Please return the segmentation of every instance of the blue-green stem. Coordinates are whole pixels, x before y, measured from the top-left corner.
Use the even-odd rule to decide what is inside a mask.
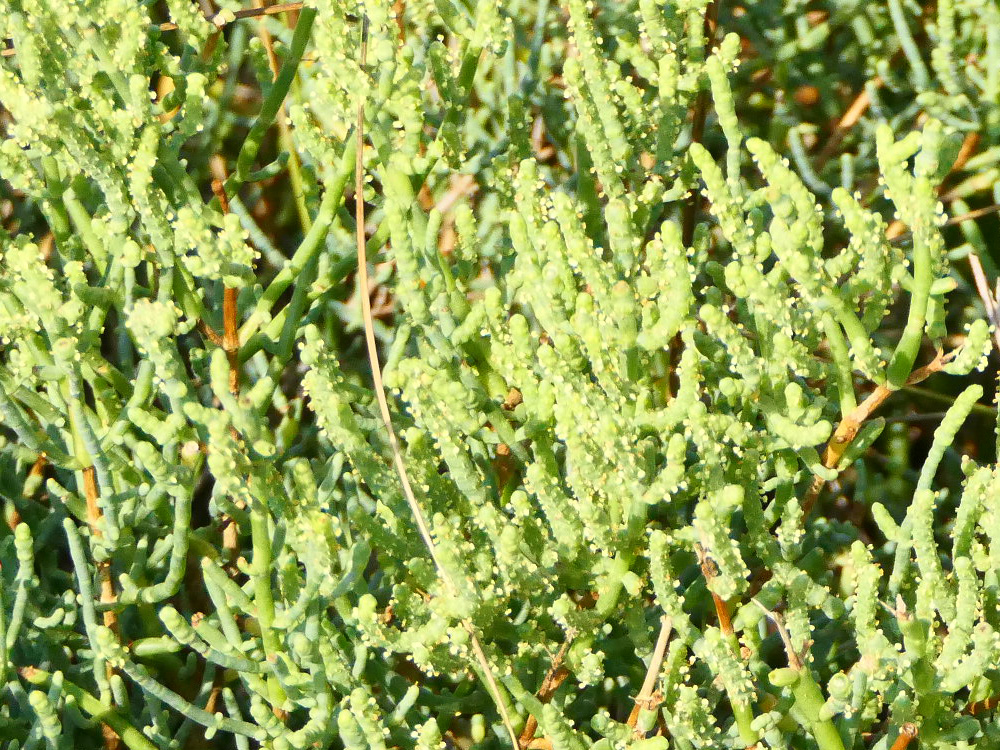
[[[270,316],[271,309],[285,291],[303,271],[310,261],[320,251],[342,198],[344,189],[352,171],[356,150],[355,140],[348,137],[340,163],[322,198],[317,216],[310,230],[288,263],[279,272],[271,282],[240,329],[239,338],[241,347],[245,346],[251,337]],[[251,356],[241,352],[241,363]]]
[[[912,69],[916,86],[919,90],[926,90],[929,85],[929,76],[920,51],[909,29],[901,0],[888,0],[888,6],[890,15],[900,46]]]
[[[257,726],[244,721],[212,714],[190,702],[173,691],[157,682],[145,668],[126,659],[121,669],[145,692],[154,696],[194,722],[211,729],[217,729],[252,738],[262,740],[263,731]]]
[[[250,512],[253,555],[251,573],[257,616],[265,658],[272,662],[276,660],[280,645],[273,627],[275,613],[271,578],[272,550],[270,531],[270,519],[266,507],[256,501]],[[270,690],[270,700],[276,705],[280,705],[285,699],[284,691],[276,679],[272,678],[268,680]]]
[[[312,8],[303,8],[299,16],[287,58],[267,97],[264,101],[257,119],[249,132],[237,157],[235,171],[226,182],[225,191],[227,195],[235,195],[241,186],[248,178],[266,133],[273,123],[291,86],[304,53],[316,15],[316,10]]]
[[[823,315],[822,321],[823,329],[827,336],[828,343],[833,360],[834,373],[837,380],[838,398],[842,415],[848,415],[856,408],[857,404],[853,382],[853,370],[851,366],[848,346],[840,327],[829,312]]]
[[[174,596],[177,592],[184,577],[189,544],[192,499],[191,492],[182,490],[175,495],[174,512],[174,522],[171,537],[171,550],[168,571],[163,581],[148,587],[136,589],[126,577],[122,577],[122,592],[119,600],[124,604],[136,602],[157,603]]]
[[[88,638],[92,644],[96,643],[97,623],[93,592],[90,577],[90,569],[83,548],[82,542],[75,524],[71,519],[67,518],[62,523],[67,536],[70,555],[79,588],[81,609],[85,630]],[[109,696],[110,690],[106,667],[106,660],[95,651],[93,667],[94,676],[102,697]]]
[[[129,750],[159,750],[139,729],[134,726],[122,715],[101,701],[83,688],[68,680],[62,679],[62,692],[73,699],[81,711],[93,719],[102,722],[115,731]],[[19,670],[21,677],[32,684],[41,686],[50,685],[53,680],[53,674],[34,667],[26,667]]]

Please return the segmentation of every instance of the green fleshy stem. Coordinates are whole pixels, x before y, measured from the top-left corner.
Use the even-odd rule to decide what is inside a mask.
[[[830,719],[822,717],[821,711],[825,702],[822,692],[809,670],[803,666],[781,668],[771,671],[769,678],[773,685],[780,687],[789,687],[795,700],[794,705],[800,715],[800,723],[811,732],[821,750],[846,750],[839,732]]]
[[[268,130],[274,122],[282,104],[295,78],[298,66],[304,54],[317,13],[314,8],[303,8],[300,13],[289,50],[289,55],[261,108],[259,115],[249,132],[237,158],[236,169],[226,182],[225,191],[227,195],[234,195],[249,177],[255,160]]]
[[[351,174],[355,160],[356,144],[354,139],[348,138],[341,158],[321,200],[318,213],[309,231],[291,259],[274,278],[257,302],[253,311],[240,329],[239,334],[242,349],[247,349],[247,342],[270,317],[270,311],[273,306],[322,248],[328,231],[336,213],[336,208],[340,204],[347,181]],[[252,353],[241,350],[241,361],[245,361]],[[271,338],[276,338],[281,329],[280,324],[276,331],[272,332]]]
[[[913,269],[913,284],[907,321],[902,334],[887,369],[887,385],[894,390],[902,388],[911,372],[922,341],[931,289],[934,280],[931,253],[926,241],[917,240],[914,246]]]
[[[131,750],[157,750],[156,746],[137,728],[130,723],[126,718],[109,706],[105,705],[85,689],[63,678],[62,689],[65,694],[72,697],[81,711],[92,718],[105,724],[115,731],[127,747]],[[48,672],[30,666],[19,669],[20,676],[33,685],[48,686],[54,677]]]

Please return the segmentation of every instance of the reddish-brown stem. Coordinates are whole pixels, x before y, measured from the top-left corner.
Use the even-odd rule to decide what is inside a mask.
[[[564,658],[570,642],[566,639],[553,659],[552,663],[543,680],[537,694],[538,700],[542,703],[549,702],[556,690],[570,674],[562,664]],[[534,716],[529,716],[519,738],[519,747],[523,750],[542,747],[534,736],[537,726],[537,721]],[[549,740],[543,740],[546,744]]]
[[[393,13],[398,31],[400,42],[405,42],[406,37],[405,30],[405,19],[404,21],[405,5],[404,0],[395,0],[393,4]]]
[[[899,734],[891,747],[891,750],[906,750],[907,746],[918,736],[918,729],[916,725],[908,722],[902,725]]]
[[[827,444],[823,457],[823,467],[833,468],[837,466],[865,422],[884,402],[894,391],[884,385],[879,385],[863,402],[841,420]],[[954,352],[947,354],[938,354],[933,361],[913,372],[907,379],[906,384],[911,385],[921,382],[944,367],[954,357]],[[803,516],[808,516],[815,504],[826,482],[821,477],[815,476],[802,504]]]
[[[728,638],[734,634],[728,602],[711,589],[711,584],[719,574],[716,565],[708,556],[704,549],[698,544],[697,551],[701,570],[712,597],[717,616],[719,627],[723,635]]]
[[[229,365],[229,391],[235,395],[239,393],[239,365],[238,361],[239,345],[237,319],[237,307],[238,289],[231,287],[224,288],[223,311],[224,324],[223,345]]]
[[[99,522],[103,515],[98,504],[99,491],[95,469],[93,465],[82,470],[84,492],[88,524],[94,539],[103,536]],[[109,559],[96,563],[100,588],[100,600],[102,604],[113,604],[116,600]],[[121,745],[120,736],[107,724],[101,724],[105,750],[118,750]],[[114,632],[118,632],[117,614],[111,607],[103,612],[103,624]],[[106,676],[110,679],[115,672],[109,662],[106,667]]]
[[[238,358],[239,348],[238,325],[238,289],[226,286],[224,290],[223,303],[223,329],[222,346],[225,352],[229,366],[229,391],[235,395],[239,393],[239,365]],[[225,191],[224,182],[217,178],[212,180],[212,189],[217,198],[224,213],[229,213],[229,200]]]
[[[993,709],[1000,705],[1000,695],[994,695],[982,701],[980,701],[969,703],[965,710],[965,712],[973,716]]]
[[[218,342],[222,347],[227,358],[229,375],[228,386],[230,393],[237,396],[239,392],[239,372],[238,299],[238,289],[226,286],[223,292],[223,335]],[[239,528],[233,518],[226,514],[220,518],[223,547],[230,562],[235,562],[239,546]],[[215,165],[221,175],[212,180],[211,186],[224,213],[229,213],[230,205],[224,186],[225,168],[220,158]],[[238,434],[234,426],[229,430],[235,442],[238,438]]]

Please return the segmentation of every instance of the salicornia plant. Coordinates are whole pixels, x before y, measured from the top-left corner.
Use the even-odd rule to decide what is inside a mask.
[[[991,273],[996,244],[975,220],[991,211],[1000,151],[1000,17],[989,1],[940,0],[928,21],[906,3],[795,3],[388,0],[251,5],[117,0],[1,1],[0,37],[9,40],[0,69],[0,483],[5,515],[0,528],[0,737],[12,748],[456,748],[517,746],[518,750],[815,749],[1000,748],[1000,486],[989,365],[994,294],[973,295],[962,263],[974,251]],[[929,429],[912,409],[944,401]]]

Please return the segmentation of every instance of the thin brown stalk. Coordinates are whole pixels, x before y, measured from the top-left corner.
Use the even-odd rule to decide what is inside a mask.
[[[357,107],[355,177],[355,212],[358,276],[366,345],[372,376],[373,385],[381,417],[391,450],[394,464],[404,495],[414,517],[415,523],[441,579],[447,589],[457,592],[457,587],[442,563],[425,517],[412,488],[392,421],[384,386],[375,337],[368,278],[365,225],[364,186],[364,124],[365,100],[360,96]],[[519,748],[519,742],[499,687],[474,626],[468,619],[462,624],[469,635],[472,652],[483,673],[483,678],[500,714],[502,721],[514,748]],[[364,69],[367,59],[367,18],[363,18],[359,65]]]
[[[780,614],[767,608],[758,599],[754,598],[752,600],[765,614],[773,623],[778,633],[783,645],[789,665],[792,669],[801,670],[803,666],[802,656],[796,651],[793,644],[789,633]]]
[[[273,46],[273,38],[264,22],[257,25],[257,32],[265,49],[269,68],[272,74],[272,80],[276,79],[278,75],[279,69],[278,59]],[[266,10],[263,0],[253,0],[254,9],[262,10]],[[279,109],[278,120],[279,124],[283,120],[284,104]]]
[[[536,695],[539,701],[543,704],[549,702],[557,689],[563,683],[570,673],[562,664],[571,641],[566,639],[554,657],[548,670]],[[523,750],[533,747],[538,722],[534,716],[529,716],[518,740],[519,746]]]
[[[916,725],[908,722],[903,724],[897,737],[891,747],[891,750],[906,750],[907,746],[918,736],[918,729]]]
[[[227,359],[229,369],[228,389],[234,396],[239,394],[239,366],[238,305],[238,289],[226,286],[223,291],[223,334],[221,338],[205,323],[205,328],[214,334],[213,341],[222,347]],[[237,557],[239,548],[239,528],[234,518],[227,514],[223,514],[220,519],[223,547],[230,563],[234,563]],[[217,172],[217,176],[212,180],[211,186],[223,212],[228,213],[231,207],[224,187],[225,177],[225,167],[220,157],[212,160],[213,171]],[[229,430],[235,442],[238,438],[238,434],[234,426]]]
[[[100,538],[104,535],[100,528],[100,521],[103,515],[98,504],[99,491],[95,469],[93,465],[82,470],[84,492],[86,503],[87,518],[91,533],[94,538]],[[96,562],[100,591],[100,603],[105,604],[112,604],[117,600],[110,568],[110,559]],[[122,744],[118,735],[108,724],[102,724],[102,732],[105,750],[118,750]],[[103,624],[114,632],[118,632],[117,613],[110,606],[102,613]],[[115,672],[109,662],[106,666],[106,675],[110,679]]]
[[[238,288],[226,286],[223,293],[223,327],[222,346],[225,352],[229,366],[229,391],[238,396],[239,388],[239,347],[238,324]],[[212,189],[218,199],[224,213],[228,213],[230,208],[223,181],[217,178],[212,180]]]
[[[301,1],[275,4],[265,7],[256,7],[244,9],[231,14],[224,11],[218,13],[206,19],[221,28],[228,24],[243,19],[278,14],[289,11],[301,10],[305,4]],[[177,30],[177,25],[171,22],[159,24],[160,31]]]
[[[196,327],[208,338],[210,342],[217,346],[223,346],[223,339],[207,322],[203,320],[199,320]]]
[[[652,708],[659,703],[662,698],[656,689],[656,685],[665,655],[668,642],[672,631],[672,619],[665,614],[661,619],[661,625],[652,656],[641,688],[635,699],[635,704],[627,720],[627,725],[635,729],[641,712]]]
[[[879,385],[863,402],[841,420],[828,442],[823,455],[823,466],[827,468],[836,467],[864,424],[894,391],[885,385]],[[954,356],[954,351],[947,354],[939,353],[933,361],[913,372],[907,379],[906,384],[911,385],[921,382],[942,369]],[[809,515],[826,483],[821,477],[815,476],[802,504],[802,510],[805,517]]]
[[[986,310],[988,320],[994,327],[993,338],[997,346],[997,351],[1000,352],[1000,308],[998,308],[998,301],[991,290],[981,263],[977,254],[973,252],[968,257],[978,294],[979,294]]]
[[[224,292],[223,308],[224,326],[223,345],[229,365],[229,391],[235,395],[239,393],[239,377],[238,354],[239,345],[237,319],[237,309],[238,289],[231,287],[225,287]]]

